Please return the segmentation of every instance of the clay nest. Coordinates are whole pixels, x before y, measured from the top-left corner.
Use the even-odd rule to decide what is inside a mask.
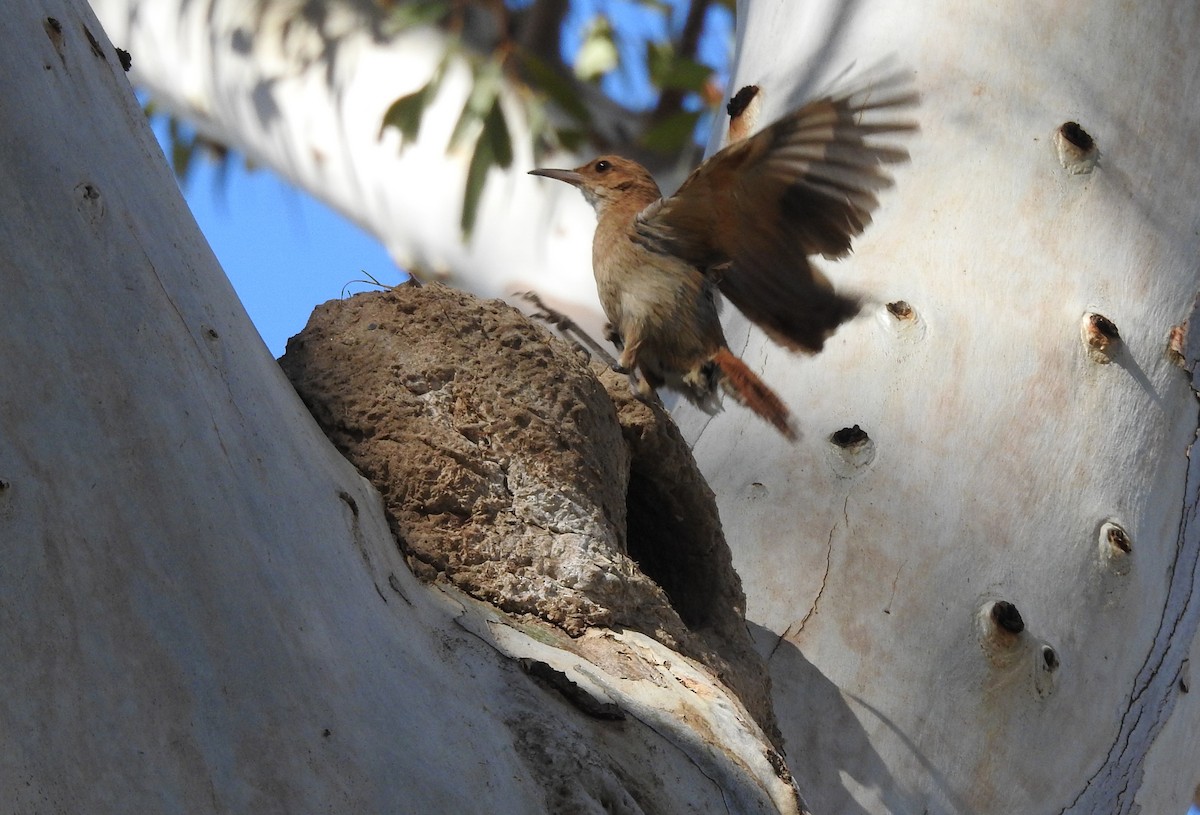
[[[772,739],[778,741],[765,665],[754,650],[744,620],[745,599],[721,530],[714,498],[678,430],[663,410],[630,398],[627,381],[501,301],[487,301],[437,285],[362,294],[318,306],[304,330],[290,340],[280,365],[328,437],[382,494],[391,527],[414,573],[427,580],[443,580],[511,614],[537,618],[577,637],[590,627],[626,627],[643,633],[708,666],[732,689]]]

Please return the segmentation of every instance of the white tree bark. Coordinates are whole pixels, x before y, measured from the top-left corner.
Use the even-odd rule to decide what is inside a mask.
[[[0,787],[8,812],[476,812],[485,813],[693,811],[800,812],[794,788],[771,766],[766,738],[711,674],[642,635],[606,632],[589,644],[599,663],[517,631],[487,606],[413,579],[385,522],[378,495],[329,444],[266,351],[186,210],[108,41],[86,3],[13,0],[0,18],[0,285],[2,362],[0,366]],[[597,723],[517,669],[518,659],[545,663],[586,694],[625,710],[625,721]]]
[[[113,42],[132,53],[134,80],[149,89],[156,102],[332,206],[381,240],[400,266],[488,296],[504,296],[535,288],[551,303],[600,314],[588,268],[594,215],[573,189],[549,189],[524,174],[534,166],[526,122],[515,104],[508,107],[516,159],[510,171],[493,170],[485,187],[472,240],[464,244],[459,223],[470,151],[447,152],[450,136],[472,85],[463,60],[453,59],[415,141],[405,145],[395,127],[380,133],[385,112],[395,100],[424,86],[447,51],[445,35],[423,26],[387,40],[376,39],[353,10],[337,2],[326,3],[318,26],[296,0],[190,2],[186,0],[95,0],[92,5]]]
[[[912,157],[850,261],[824,266],[837,284],[864,293],[871,305],[814,359],[791,358],[733,317],[729,338],[801,414],[805,439],[789,448],[734,407],[715,419],[680,411],[719,500],[764,653],[771,655],[777,703],[794,770],[817,812],[1183,812],[1195,780],[1195,737],[1200,721],[1188,667],[1197,622],[1198,478],[1188,454],[1198,426],[1193,371],[1198,350],[1186,337],[1197,294],[1200,60],[1194,47],[1200,24],[1194,4],[1069,3],[1064,5],[862,2],[740,3],[735,83],[762,87],[764,124],[848,68],[892,56],[915,71],[924,99]],[[484,250],[427,249],[431,266],[480,263],[489,280],[507,281],[515,250],[586,283],[590,220],[577,206],[579,221],[548,234],[563,250],[508,248],[528,235],[500,217],[502,239]],[[173,62],[190,52],[166,44],[171,30],[191,30],[169,15],[154,26],[147,45],[111,11],[104,16],[149,78],[157,41]],[[1099,144],[1099,164],[1065,156],[1057,131],[1077,121]],[[254,157],[306,155],[292,138],[247,139]],[[378,201],[413,184],[351,184],[342,201]],[[242,111],[221,121],[257,120],[250,84],[224,87]],[[389,100],[420,83],[414,68],[412,84],[377,92],[358,120],[376,121]],[[208,89],[220,66],[202,61],[187,89]],[[870,438],[840,448],[830,436],[857,424]],[[429,226],[448,235],[458,210],[447,203]],[[1120,330],[1114,342],[1095,332],[1090,314],[1100,314]],[[420,223],[418,214],[387,210],[374,224]],[[264,89],[288,82],[279,66],[262,74]],[[575,206],[571,191],[537,188],[556,202]],[[326,129],[339,120],[325,108],[316,114]],[[369,170],[383,178],[383,156]]]
[[[842,70],[889,56],[914,69],[923,99],[912,157],[850,261],[824,265],[839,285],[863,293],[871,304],[813,360],[789,356],[735,317],[729,338],[800,413],[804,439],[790,448],[734,408],[711,420],[681,407],[682,420],[717,496],[763,652],[771,655],[777,709],[788,744],[812,749],[794,768],[815,812],[1183,813],[1194,789],[1200,712],[1187,677],[1200,603],[1197,587],[1199,469],[1189,454],[1197,429],[1196,344],[1184,341],[1198,294],[1200,152],[1200,16],[1194,3],[961,4],[870,2],[740,3],[735,87],[753,83],[763,87],[763,124]],[[1056,130],[1074,120],[1099,143],[1099,164],[1062,166]],[[1121,335],[1103,351],[1087,346],[1084,319],[1093,312],[1112,320]],[[1014,604],[1025,624],[1019,635],[994,626],[990,610],[998,600]],[[870,438],[846,449],[831,442],[832,433],[858,425]],[[900,320],[884,304],[909,303],[912,315]],[[1183,368],[1167,349],[1174,331]]]

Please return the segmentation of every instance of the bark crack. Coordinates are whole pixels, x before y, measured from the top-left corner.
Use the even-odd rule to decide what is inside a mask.
[[[801,632],[809,619],[815,614],[826,587],[831,567],[834,534],[839,526],[836,522],[831,528],[828,535],[827,542],[825,566],[822,574],[821,583],[810,607],[801,619],[796,623],[787,627],[779,637],[771,652],[767,657],[768,661],[773,657],[783,641]],[[847,495],[843,508],[843,520],[847,528],[849,524],[848,509],[849,494]]]
[[[1168,574],[1168,587],[1156,635],[1134,680],[1129,701],[1121,717],[1119,728],[1102,764],[1085,782],[1073,801],[1060,811],[1060,815],[1072,812],[1110,811],[1117,815],[1127,815],[1135,810],[1134,799],[1141,784],[1132,783],[1134,777],[1142,771],[1148,747],[1165,724],[1175,703],[1175,695],[1183,663],[1195,634],[1197,614],[1191,610],[1194,604],[1200,545],[1190,540],[1200,534],[1200,521],[1197,516],[1200,487],[1200,464],[1192,458],[1192,452],[1200,433],[1200,414],[1199,410],[1192,438],[1184,452],[1187,470],[1176,540],[1176,553]],[[1200,391],[1197,387],[1198,373],[1193,360],[1191,387],[1193,395],[1200,401]],[[1169,681],[1160,679],[1173,664]],[[1158,697],[1155,701],[1142,703],[1152,693]],[[1150,705],[1154,715],[1147,717]]]
[[[891,591],[888,602],[883,610],[885,614],[890,614],[896,591],[899,577],[908,560],[907,559],[901,563],[894,576],[891,586]]]
[[[825,566],[823,572],[820,586],[809,609],[801,619],[797,625],[796,633],[801,632],[807,622],[816,612],[820,601],[826,588],[831,566],[834,533],[835,533],[837,526],[836,524],[830,530],[827,541]]]

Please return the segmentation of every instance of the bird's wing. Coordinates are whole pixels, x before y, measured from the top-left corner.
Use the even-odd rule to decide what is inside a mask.
[[[851,242],[870,222],[878,191],[892,184],[887,165],[907,160],[908,152],[887,138],[916,128],[899,114],[916,103],[917,96],[898,79],[855,91],[816,99],[749,138],[726,147],[695,169],[675,195],[655,202],[637,216],[637,237],[649,248],[674,254],[704,269],[719,269],[719,289],[749,318],[763,327],[780,343],[794,350],[818,351],[829,333],[857,311],[857,301],[835,294],[826,278],[810,265],[808,256],[842,257],[850,251]]]

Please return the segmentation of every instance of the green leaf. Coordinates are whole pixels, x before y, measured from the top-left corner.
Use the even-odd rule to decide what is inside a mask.
[[[185,183],[190,173],[192,161],[196,151],[196,144],[194,135],[184,133],[179,120],[173,116],[169,116],[167,123],[168,137],[167,141],[170,147],[172,169],[176,177]]]
[[[450,57],[450,48],[435,68],[427,83],[421,88],[413,93],[397,99],[389,107],[384,115],[380,130],[380,137],[386,127],[393,126],[400,130],[405,143],[415,140],[419,134],[420,125],[427,105],[435,98]]]
[[[535,152],[535,159],[538,155],[539,146],[550,142],[554,138],[553,129],[545,105],[538,96],[530,96],[523,99],[523,107],[527,126]]]
[[[410,0],[394,6],[385,23],[385,31],[389,34],[394,34],[407,29],[424,25],[433,25],[439,23],[446,17],[450,10],[449,4],[443,0]]]
[[[536,55],[525,49],[521,49],[518,53],[520,59],[535,87],[543,92],[560,108],[580,124],[589,125],[591,121],[589,112],[574,84]]]
[[[687,58],[676,58],[660,76],[657,84],[660,88],[699,92],[703,89],[713,72],[711,68],[703,64]]]
[[[657,84],[657,77],[664,73],[667,66],[674,56],[675,50],[673,45],[668,42],[662,42],[648,41],[646,45],[646,61],[652,84]]]
[[[597,15],[590,22],[584,34],[583,42],[575,57],[574,70],[576,76],[585,81],[593,81],[618,66],[619,55],[614,39],[611,23],[602,15]]]
[[[447,147],[447,153],[454,151],[478,136],[481,118],[468,102],[464,107],[456,123]]]
[[[584,130],[568,129],[560,129],[557,133],[557,137],[559,142],[565,150],[572,152],[577,152],[583,148],[588,142],[590,136],[588,132]]]
[[[502,168],[508,168],[512,163],[514,156],[511,135],[498,97],[484,120],[484,128],[480,138],[488,141],[496,163]]]
[[[418,135],[421,122],[425,108],[432,94],[427,93],[430,87],[428,84],[419,90],[413,93],[397,99],[390,105],[383,118],[380,131],[381,136],[385,128],[389,126],[396,127],[401,133],[405,143],[415,140]]]
[[[476,144],[468,169],[461,220],[461,227],[465,236],[469,237],[473,229],[489,170],[494,166],[505,168],[511,166],[514,157],[510,133],[498,97],[482,120],[483,126]]]
[[[487,174],[495,160],[489,140],[481,138],[477,142],[468,169],[460,224],[465,237],[469,237],[473,229]]]
[[[702,111],[682,111],[672,114],[656,124],[644,133],[640,140],[643,146],[653,151],[668,154],[679,153],[691,140]]]
[[[468,97],[467,103],[478,115],[483,116],[488,112],[500,90],[503,77],[503,69],[501,63],[498,59],[491,59],[481,65],[475,72],[475,80],[471,93]]]
[[[689,58],[677,55],[671,44],[649,42],[647,46],[647,63],[652,83],[661,89],[666,89],[698,92],[702,90],[713,72],[710,67]]]
[[[490,60],[474,71],[474,83],[452,133],[448,147],[448,152],[457,149],[478,137],[482,121],[492,108],[500,89],[502,78],[502,68],[498,60]]]

